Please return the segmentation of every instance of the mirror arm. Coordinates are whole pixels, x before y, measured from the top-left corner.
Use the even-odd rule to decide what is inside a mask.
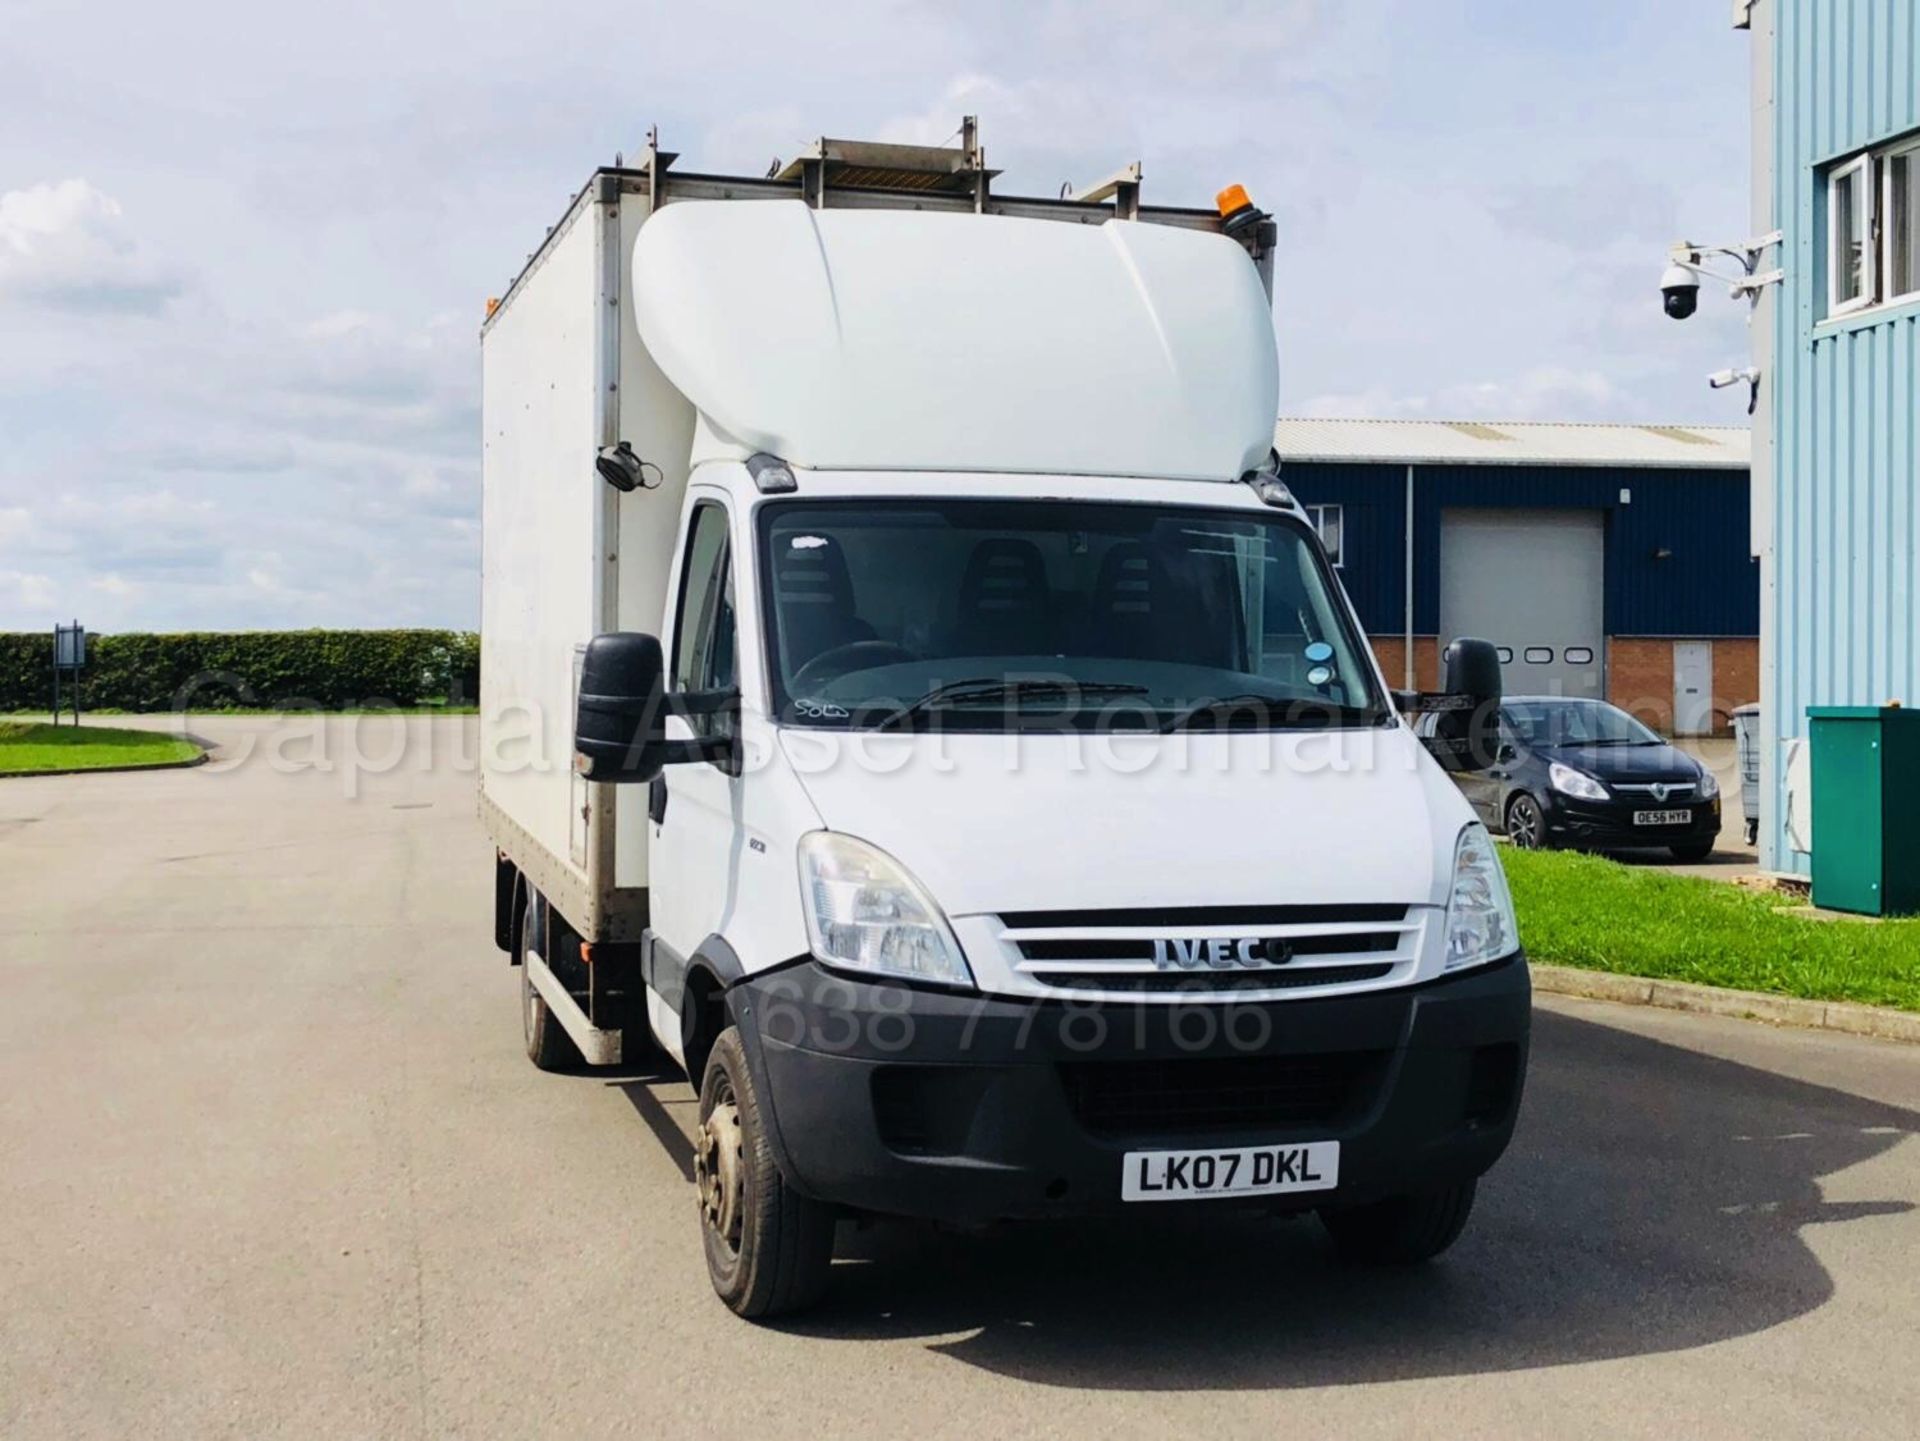
[[[704,737],[695,739],[666,741],[662,750],[662,762],[667,765],[703,762],[712,762],[727,770],[736,757],[736,741],[730,737]]]
[[[693,690],[669,693],[666,698],[667,713],[688,717],[718,714],[737,709],[740,699],[738,686],[710,690]]]
[[[1392,697],[1397,708],[1404,712],[1430,713],[1467,712],[1475,709],[1484,702],[1478,697],[1441,692],[1393,691]]]

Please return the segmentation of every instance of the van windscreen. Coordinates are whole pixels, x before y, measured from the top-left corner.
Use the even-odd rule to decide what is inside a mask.
[[[834,727],[923,725],[992,730],[1044,723],[1129,729],[1235,726],[1269,729],[1381,724],[1392,718],[1311,530],[1292,515],[1132,503],[926,499],[884,500],[772,502],[760,510],[761,583],[775,712],[783,723]]]

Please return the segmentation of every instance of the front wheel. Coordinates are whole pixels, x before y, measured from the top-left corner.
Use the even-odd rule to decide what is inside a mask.
[[[1343,1260],[1362,1265],[1413,1265],[1432,1259],[1453,1244],[1465,1227],[1475,1199],[1476,1183],[1471,1180],[1458,1185],[1355,1207],[1321,1210],[1320,1218]]]
[[[1543,849],[1547,844],[1546,824],[1539,803],[1529,794],[1523,792],[1514,796],[1508,806],[1505,819],[1505,831],[1512,844],[1519,849]]]
[[[827,1286],[835,1228],[833,1211],[790,1188],[775,1161],[767,1135],[768,1121],[748,1066],[737,1027],[727,1027],[713,1044],[701,1087],[695,1171],[703,1244],[711,1282],[718,1296],[737,1314],[751,1320],[804,1310],[818,1300]]]

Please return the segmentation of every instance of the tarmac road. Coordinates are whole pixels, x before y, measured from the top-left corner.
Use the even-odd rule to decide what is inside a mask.
[[[193,771],[0,782],[0,1435],[39,1436],[853,1435],[1204,1434],[1911,1435],[1920,1411],[1920,1048],[1588,1003],[1543,1003],[1521,1131],[1457,1249],[1422,1272],[1343,1271],[1310,1223],[1141,1221],[960,1237],[897,1224],[844,1232],[829,1306],[779,1329],[741,1324],[707,1290],[688,1180],[691,1091],[677,1078],[537,1074],[521,1054],[516,977],[490,942],[490,849],[474,817],[470,721],[200,721],[225,757]],[[376,775],[344,764],[353,744],[395,762]]]

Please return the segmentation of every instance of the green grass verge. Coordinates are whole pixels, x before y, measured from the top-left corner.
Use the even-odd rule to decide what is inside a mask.
[[[190,760],[201,754],[199,746],[164,733],[114,728],[0,721],[0,774],[30,774],[42,772],[112,767],[160,765]]]
[[[1920,919],[1871,924],[1848,920],[1821,921],[1784,913],[1798,901],[1788,896],[1621,864],[1604,858],[1566,852],[1525,852],[1501,848],[1527,952],[1532,961],[1805,998],[1862,1003],[1920,1011]]]

